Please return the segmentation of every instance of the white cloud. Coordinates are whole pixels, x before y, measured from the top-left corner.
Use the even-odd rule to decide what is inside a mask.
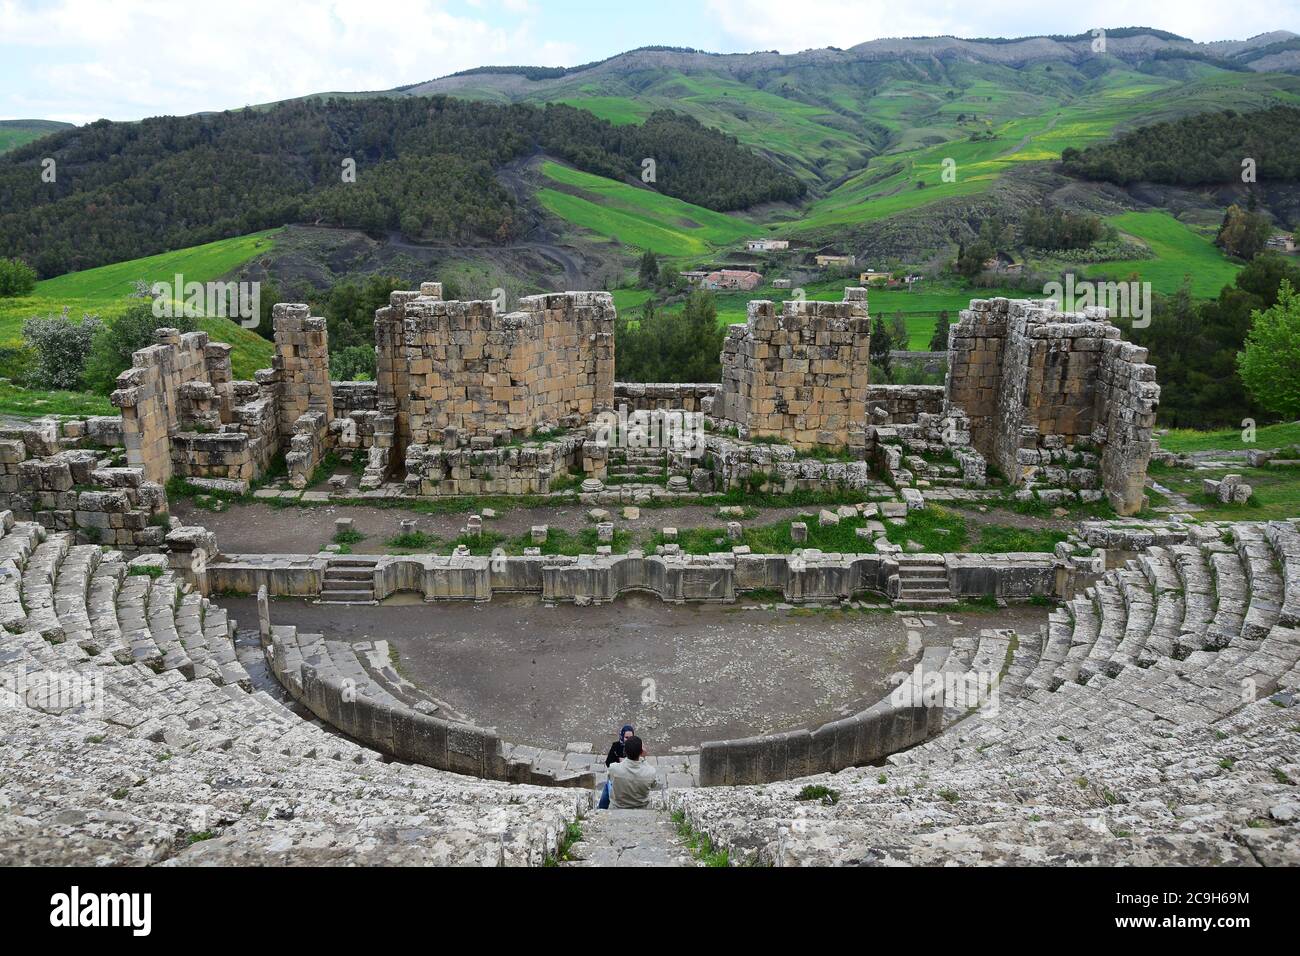
[[[527,2],[504,0],[505,15],[489,19],[459,15],[437,0],[232,0],[204,6],[149,0],[63,0],[42,4],[0,0],[0,51],[25,56],[31,66],[11,78],[0,65],[0,111],[0,116],[36,116],[81,122],[103,116],[118,119],[232,108],[322,91],[385,89],[492,62],[561,65],[578,59],[573,44],[539,41]]]
[[[1300,4],[1293,0],[1264,3],[1222,3],[1209,0],[1095,0],[1072,7],[1035,0],[958,0],[899,2],[895,0],[801,0],[795,5],[786,0],[707,0],[709,19],[746,49],[777,49],[785,53],[825,46],[849,47],[877,38],[953,35],[963,37],[1015,36],[1083,33],[1097,27],[1147,26],[1169,31],[1199,41],[1239,39],[1279,29],[1300,29]]]

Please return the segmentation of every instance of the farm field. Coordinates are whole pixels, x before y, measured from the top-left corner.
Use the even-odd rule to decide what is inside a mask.
[[[1145,281],[1150,281],[1156,293],[1173,294],[1190,278],[1192,296],[1200,298],[1215,297],[1224,285],[1231,284],[1241,266],[1229,261],[1209,238],[1198,233],[1169,214],[1161,211],[1129,212],[1108,219],[1122,233],[1131,235],[1148,245],[1156,257],[1152,259],[1095,263],[1083,270],[1088,277],[1107,276],[1121,278],[1135,272]]]
[[[538,198],[548,210],[571,224],[639,249],[647,249],[670,258],[685,258],[703,256],[755,234],[756,226],[738,217],[713,211],[665,195],[566,167],[554,162],[542,164],[543,176],[565,189],[546,187],[538,190]]]

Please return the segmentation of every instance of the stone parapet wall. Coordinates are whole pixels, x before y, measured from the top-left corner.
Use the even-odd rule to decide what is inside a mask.
[[[812,731],[801,730],[734,740],[705,742],[700,750],[700,786],[731,786],[759,784],[829,773],[867,764],[924,741],[942,730],[943,708],[918,705],[898,706],[886,700],[849,717],[821,726]]]
[[[621,383],[615,382],[613,404],[617,408],[626,406],[629,411],[682,410],[712,415],[717,397],[723,386],[713,383]]]
[[[497,593],[536,593],[549,603],[608,604],[627,591],[650,591],[670,603],[732,603],[746,590],[779,590],[791,604],[838,602],[865,591],[888,596],[891,579],[898,578],[899,556],[882,554],[836,554],[807,549],[791,554],[752,554],[743,550],[706,555],[629,553],[613,555],[553,556],[474,556],[466,553],[381,556],[377,561],[372,584],[375,599],[380,600],[402,591],[419,593],[428,601],[488,601]],[[947,566],[952,596],[993,596],[1014,600],[1053,595],[1055,556],[1049,553],[961,554],[925,556]],[[264,585],[272,596],[314,597],[320,593],[328,555],[232,555],[207,567],[213,590],[253,594]]]
[[[876,424],[908,424],[918,422],[920,414],[942,415],[945,408],[945,390],[943,386],[875,385],[868,385],[866,396],[867,409],[869,420]]]
[[[714,417],[735,424],[742,437],[779,437],[802,449],[814,446],[864,448],[869,366],[870,324],[865,289],[846,289],[844,302],[786,301],[779,308],[771,301],[750,301],[746,324],[730,326],[722,355],[722,388],[714,407]]]

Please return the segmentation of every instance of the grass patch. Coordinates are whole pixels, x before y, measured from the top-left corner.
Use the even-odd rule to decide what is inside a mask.
[[[827,805],[834,805],[840,800],[840,791],[821,785],[805,785],[794,798],[799,801],[815,801]]]
[[[694,829],[686,820],[682,811],[674,811],[671,816],[679,836],[692,855],[709,867],[726,867],[730,865],[728,854],[725,850],[715,849],[708,835]]]
[[[418,530],[413,532],[405,532],[385,541],[386,547],[406,551],[429,551],[437,547],[441,539],[437,537]]]
[[[1239,428],[1205,431],[1189,429],[1173,429],[1158,438],[1161,449],[1178,454],[1205,451],[1240,451],[1277,448],[1300,444],[1300,422],[1259,426],[1255,434],[1255,441],[1249,444],[1243,441],[1243,430]]]
[[[165,569],[159,566],[150,564],[136,565],[129,566],[126,572],[127,576],[146,576],[155,579],[159,578],[165,573]]]

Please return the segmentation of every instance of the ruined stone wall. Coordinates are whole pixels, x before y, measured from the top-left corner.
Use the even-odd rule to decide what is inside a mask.
[[[207,332],[180,333],[174,329],[159,329],[157,343],[133,354],[134,366],[120,375],[110,401],[122,411],[124,443],[130,465],[141,469],[149,481],[164,483],[174,474],[170,437],[179,430],[214,429],[231,418],[230,346],[209,343]]]
[[[773,301],[750,301],[747,323],[730,327],[722,355],[722,388],[713,413],[740,428],[742,437],[778,437],[800,448],[816,446],[843,446],[864,451],[869,368],[870,322],[865,289],[847,288],[844,302],[785,301],[779,310]]]
[[[712,414],[717,396],[721,389],[720,385],[712,383],[614,383],[614,402],[615,410],[625,405],[629,411],[680,410]]]
[[[472,438],[508,431],[510,438],[527,437],[539,426],[574,418],[572,425],[613,404],[613,334],[615,310],[609,293],[575,292],[521,298],[519,311],[498,314],[490,301],[448,302],[428,296],[406,301],[401,357],[408,371],[407,411],[410,441],[416,444],[443,443],[447,428]]]
[[[286,440],[298,432],[298,419],[309,413],[322,413],[328,421],[334,418],[333,394],[329,374],[328,335],[324,318],[311,318],[308,305],[281,303],[273,307],[275,346],[273,369],[276,375],[280,435]]]
[[[1113,508],[1122,515],[1141,509],[1145,495],[1144,482],[1148,466],[1155,444],[1152,438],[1160,392],[1155,367],[1147,363],[1148,350],[1116,339],[1107,339],[1103,346],[1094,414],[1095,432],[1102,442],[1101,469],[1103,487]]]
[[[945,405],[944,386],[869,385],[866,394],[869,419],[876,424],[910,424],[918,422],[921,414],[942,415]]]
[[[1011,484],[1029,489],[1046,488],[1067,489],[1087,501],[1107,497],[1117,512],[1127,515],[1140,511],[1158,393],[1154,368],[1146,363],[1146,351],[1120,341],[1120,330],[1109,322],[1106,309],[1090,308],[1081,313],[1061,313],[1053,301],[992,299],[973,301],[952,333],[947,391],[949,405],[969,415],[972,444],[1004,473]]]

